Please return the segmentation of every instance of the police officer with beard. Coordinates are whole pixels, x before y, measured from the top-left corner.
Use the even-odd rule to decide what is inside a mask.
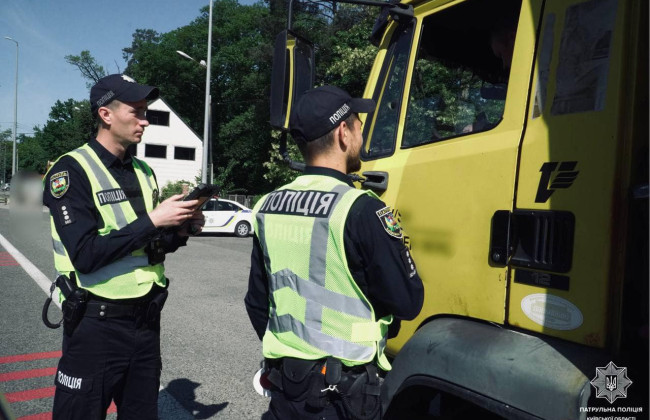
[[[53,419],[103,419],[110,404],[114,399],[120,419],[158,419],[157,405],[161,371],[160,340],[160,312],[167,296],[168,279],[164,276],[164,255],[186,244],[190,228],[194,234],[200,231],[204,223],[203,214],[197,209],[198,201],[182,201],[183,195],[176,195],[158,204],[158,186],[151,167],[131,153],[130,146],[141,142],[144,130],[149,124],[146,118],[147,102],[158,97],[158,88],[138,84],[127,75],[115,74],[100,79],[92,88],[90,94],[91,109],[98,123],[97,135],[84,145],[60,157],[46,175],[43,201],[50,211],[55,267],[60,275],[57,282],[63,296],[64,331],[61,357],[55,379]]]
[[[355,189],[347,174],[360,170],[360,152],[362,145],[361,122],[357,114],[374,111],[375,104],[373,100],[353,98],[346,92],[333,86],[324,86],[306,92],[296,104],[290,119],[290,130],[307,164],[305,172],[293,182],[263,197],[254,208],[255,233],[248,290],[245,301],[250,320],[262,343],[266,366],[264,378],[272,384],[272,398],[265,419],[375,419],[380,417],[379,391],[381,372],[391,369],[383,350],[391,327],[394,335],[401,319],[413,319],[420,311],[423,301],[423,287],[408,249],[403,244],[401,227],[389,208],[372,192]]]

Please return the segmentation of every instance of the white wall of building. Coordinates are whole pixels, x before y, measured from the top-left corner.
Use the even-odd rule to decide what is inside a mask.
[[[159,97],[148,105],[149,110],[169,112],[169,126],[151,124],[146,128],[142,138],[142,142],[138,144],[136,156],[146,162],[155,172],[159,186],[161,190],[167,183],[185,180],[195,184],[196,176],[200,177],[202,162],[203,143],[200,137],[180,119],[176,113]],[[166,157],[164,158],[146,156],[146,144],[166,146]],[[194,148],[194,160],[179,160],[174,158],[175,152],[175,147]]]

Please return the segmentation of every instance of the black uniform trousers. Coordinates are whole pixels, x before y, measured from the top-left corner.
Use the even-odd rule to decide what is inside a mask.
[[[160,320],[146,321],[146,311],[141,311],[132,316],[102,319],[91,317],[83,317],[71,336],[63,335],[62,353],[55,379],[56,388],[53,407],[53,420],[86,420],[105,419],[111,400],[115,400],[120,420],[136,419],[141,420],[158,419],[157,405],[162,364],[160,353]]]
[[[321,408],[315,408],[308,405],[306,400],[298,401],[293,401],[289,399],[280,391],[272,391],[270,404],[267,412],[262,415],[261,420],[353,420],[346,411],[340,398],[330,399],[325,407]]]

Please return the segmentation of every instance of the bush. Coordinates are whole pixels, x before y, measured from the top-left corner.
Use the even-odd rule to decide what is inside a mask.
[[[183,184],[187,184],[189,187],[188,192],[195,187],[195,184],[189,181],[183,180],[172,182],[168,182],[162,189],[160,199],[162,201],[174,195],[183,193]]]

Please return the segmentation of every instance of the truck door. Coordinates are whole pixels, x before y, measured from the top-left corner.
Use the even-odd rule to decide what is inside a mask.
[[[593,0],[581,1],[551,0],[546,2],[541,30],[526,132],[523,143],[516,198],[513,274],[508,306],[508,323],[519,327],[593,346],[616,348],[620,319],[628,207],[634,187],[631,180],[640,168],[634,156],[642,154],[647,159],[647,71],[647,42],[647,5],[647,1]]]
[[[448,2],[423,2],[414,9],[415,19],[406,24],[395,24],[384,40],[365,97],[373,97],[378,104],[375,112],[366,118],[362,170],[368,180],[367,185],[382,193],[381,197],[394,211],[405,232],[404,241],[412,250],[420,276],[425,284],[425,304],[418,318],[402,325],[399,336],[390,343],[389,350],[396,352],[424,319],[440,314],[450,314],[504,323],[506,319],[508,272],[505,266],[492,263],[488,254],[491,237],[491,224],[496,211],[513,209],[518,153],[527,111],[537,28],[542,2],[537,0],[491,2],[468,0]]]

